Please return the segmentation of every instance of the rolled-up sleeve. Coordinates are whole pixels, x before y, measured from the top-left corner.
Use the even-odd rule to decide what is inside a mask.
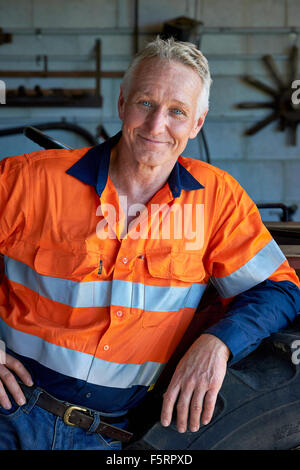
[[[259,345],[262,340],[274,332],[286,327],[294,320],[300,309],[300,283],[294,269],[291,268],[280,248],[263,223],[256,205],[235,179],[225,173],[223,192],[218,204],[221,208],[210,244],[207,259],[207,268],[211,276],[211,281],[222,299],[229,300],[227,312],[224,317],[206,331],[220,338],[229,348],[231,352],[231,363],[236,361],[248,354]]]

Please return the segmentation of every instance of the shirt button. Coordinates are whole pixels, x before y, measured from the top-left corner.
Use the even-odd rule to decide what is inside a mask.
[[[124,257],[122,260],[125,265],[128,261],[128,258]]]
[[[105,351],[109,350],[109,345],[105,345],[104,348]]]
[[[116,312],[116,314],[118,317],[122,317],[123,316],[123,312],[119,310],[119,311]]]
[[[91,392],[89,392],[86,394],[86,398],[90,398],[91,396]]]

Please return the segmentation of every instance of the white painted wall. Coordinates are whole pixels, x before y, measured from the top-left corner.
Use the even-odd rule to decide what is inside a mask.
[[[201,49],[209,59],[213,80],[210,108],[205,127],[213,164],[230,172],[248,192],[255,202],[283,202],[289,205],[296,203],[299,207],[294,220],[300,220],[300,132],[298,128],[298,145],[294,147],[287,146],[285,134],[276,131],[276,125],[271,125],[253,137],[243,137],[243,131],[269,112],[262,110],[243,111],[235,109],[234,105],[242,101],[264,101],[266,96],[242,83],[239,76],[249,73],[271,85],[272,81],[262,63],[261,56],[266,53],[272,53],[280,70],[284,71],[286,66],[285,58],[289,47],[295,40],[299,47],[299,40],[294,34],[279,34],[279,28],[300,27],[300,2],[296,0],[139,0],[139,46],[152,37],[152,32],[161,30],[163,22],[178,16],[187,16],[203,21],[205,27],[266,28],[278,28],[273,34],[227,34],[218,32],[201,36]],[[93,48],[95,39],[100,38],[102,42],[102,70],[125,70],[133,54],[134,0],[21,0],[0,0],[0,26],[6,32],[13,32],[13,43],[0,46],[0,69],[42,70],[42,62],[36,58],[45,54],[49,55],[49,70],[63,69],[67,70],[94,69]],[[102,123],[111,135],[119,130],[120,124],[117,114],[117,103],[120,79],[102,79],[101,85],[104,102],[102,109],[70,108],[10,108],[0,104],[0,128],[27,125],[64,119],[81,125],[95,134],[98,125]],[[15,88],[22,84],[29,89],[39,84],[43,87],[94,87],[94,79],[22,79],[5,78],[7,88]],[[20,135],[0,139],[0,159],[39,148]],[[82,140],[66,132],[48,132],[69,145],[78,147],[87,145]],[[199,142],[195,140],[190,142],[184,155],[206,159],[203,151],[199,154]],[[277,220],[279,211],[261,211],[264,220]],[[33,34],[38,28],[42,28],[42,34]]]

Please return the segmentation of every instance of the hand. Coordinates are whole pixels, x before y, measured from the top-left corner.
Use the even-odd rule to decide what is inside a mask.
[[[230,350],[221,340],[214,336],[209,334],[203,334],[192,345],[182,358],[177,366],[167,390],[164,395],[161,417],[161,422],[164,427],[170,424],[175,403],[178,397],[177,408],[177,428],[179,432],[185,432],[187,428],[188,414],[189,416],[189,429],[192,431],[198,431],[200,424],[200,415],[202,424],[208,424],[212,417],[218,393],[222,385],[226,372],[228,359],[230,355]]]
[[[6,360],[6,364],[0,364],[0,405],[6,409],[10,409],[12,405],[9,399],[5,390],[4,385],[11,394],[14,399],[20,406],[25,404],[26,400],[24,395],[16,379],[11,371],[14,371],[17,376],[22,380],[24,384],[28,386],[32,386],[33,384],[31,377],[29,373],[22,364],[22,363],[12,356],[8,354],[5,355]]]

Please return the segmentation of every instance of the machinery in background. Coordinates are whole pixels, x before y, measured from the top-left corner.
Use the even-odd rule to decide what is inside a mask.
[[[6,95],[6,106],[11,107],[71,107],[85,107],[98,108],[102,106],[103,100],[101,94],[101,77],[108,74],[101,71],[101,40],[97,39],[94,46],[95,71],[65,71],[61,70],[57,71],[50,71],[48,64],[49,60],[47,55],[42,56],[43,60],[44,70],[40,71],[16,70],[18,71],[0,70],[0,77],[31,78],[35,77],[44,78],[54,78],[58,77],[71,78],[95,78],[95,89],[77,89],[71,88],[67,89],[57,88],[42,89],[38,84],[32,89],[27,89],[22,84],[16,89],[8,89]],[[119,72],[114,72],[117,77]]]
[[[100,124],[97,128],[97,136],[95,137],[88,131],[86,129],[79,125],[62,120],[62,121],[44,123],[40,124],[36,124],[33,126],[23,126],[7,128],[0,130],[0,137],[2,137],[24,133],[28,138],[45,149],[58,148],[71,148],[65,145],[67,144],[57,143],[57,147],[54,146],[56,140],[45,134],[41,131],[48,130],[62,130],[74,133],[82,138],[88,146],[94,146],[98,144],[100,140],[106,140],[110,137],[104,127]]]

